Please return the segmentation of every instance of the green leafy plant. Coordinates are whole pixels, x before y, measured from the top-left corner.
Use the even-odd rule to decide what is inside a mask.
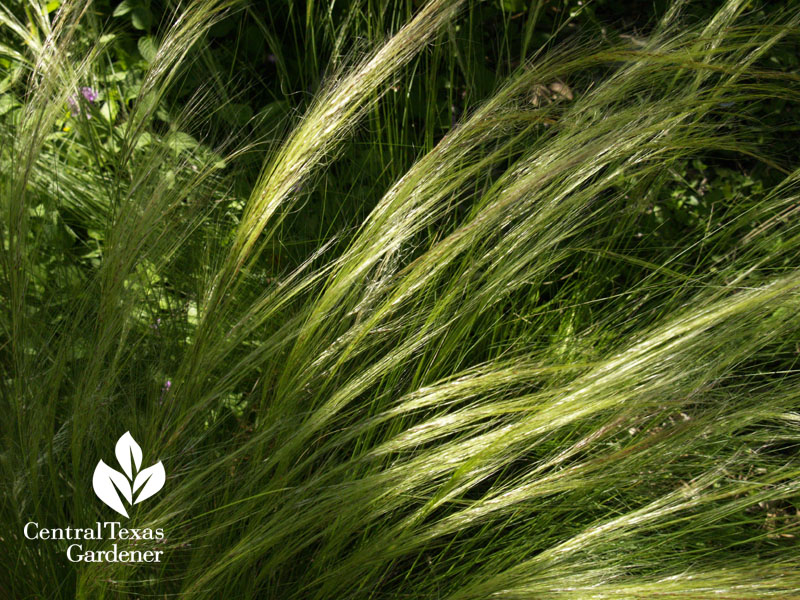
[[[214,72],[184,103],[188,75],[207,50],[205,34],[234,15],[237,4],[205,0],[180,5],[163,25],[140,22],[136,61],[102,27],[93,41],[87,3],[75,0],[51,13],[35,4],[0,11],[4,59],[0,160],[1,234],[0,391],[2,395],[0,595],[8,597],[375,598],[792,598],[800,591],[798,413],[798,164],[769,145],[782,134],[760,126],[753,108],[769,102],[778,113],[798,101],[796,66],[769,60],[797,42],[800,11],[795,6],[769,14],[733,0],[698,22],[683,16],[681,3],[671,6],[644,35],[547,45],[510,68],[497,87],[475,83],[482,75],[453,30],[473,31],[475,6],[447,0],[429,1],[372,49],[333,63],[299,115],[264,139],[263,122],[287,117],[288,99],[259,114],[224,96]],[[151,453],[145,464],[162,464],[167,478],[159,493],[130,507],[130,526],[164,529],[162,563],[72,563],[65,556],[66,541],[48,544],[25,538],[24,525],[87,527],[117,517],[92,492],[91,473],[126,431]],[[447,91],[426,63],[461,69],[475,103],[453,120],[441,119],[440,97],[417,96],[418,71]],[[383,19],[382,11],[350,5],[346,20],[308,25],[309,50],[351,35],[356,20]],[[533,4],[518,43],[530,44],[541,3]],[[218,119],[241,126],[233,136],[217,135]],[[124,4],[113,11],[124,19],[145,5]],[[753,163],[751,172],[733,168],[731,156]],[[109,540],[93,540],[86,548],[107,552]],[[456,49],[447,61],[437,54],[446,42]]]

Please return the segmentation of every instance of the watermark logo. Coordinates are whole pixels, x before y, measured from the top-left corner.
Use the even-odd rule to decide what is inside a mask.
[[[24,526],[23,535],[27,540],[46,540],[55,541],[65,549],[67,560],[74,563],[87,562],[161,563],[164,550],[155,549],[166,541],[164,528],[141,528],[123,527],[121,522],[95,522],[94,526],[41,527],[37,521],[30,521]],[[129,517],[124,500],[128,507],[146,500],[161,490],[165,483],[165,470],[161,462],[142,470],[142,449],[127,431],[118,440],[115,447],[115,454],[122,472],[110,467],[101,460],[97,464],[93,476],[93,488],[97,496],[107,505],[120,514]],[[111,544],[103,543],[110,539]]]
[[[97,464],[93,477],[93,488],[98,498],[115,511],[127,518],[128,514],[123,499],[131,506],[139,503],[149,498],[161,490],[165,482],[165,471],[161,461],[154,465],[140,470],[142,459],[142,450],[130,433],[126,432],[118,440],[115,447],[115,454],[119,464],[122,469],[122,473],[110,467],[101,460]]]

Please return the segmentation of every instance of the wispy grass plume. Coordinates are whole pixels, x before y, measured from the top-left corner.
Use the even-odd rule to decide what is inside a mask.
[[[768,19],[740,0],[727,1],[708,22],[690,24],[678,2],[644,38],[573,42],[539,52],[416,158],[400,178],[374,198],[348,197],[368,211],[295,264],[276,266],[273,250],[288,242],[288,219],[359,135],[387,140],[364,124],[392,86],[414,76],[406,65],[440,41],[460,15],[458,2],[433,0],[366,57],[336,69],[281,142],[265,154],[260,172],[242,196],[236,161],[262,148],[247,138],[226,155],[184,133],[214,95],[202,96],[166,131],[156,117],[203,33],[236,4],[200,1],[176,8],[175,21],[162,30],[143,85],[115,120],[90,103],[64,127],[66,101],[90,78],[106,51],[103,40],[77,56],[68,24],[84,22],[86,5],[68,2],[41,44],[29,41],[3,53],[26,69],[9,88],[19,106],[0,126],[2,181],[0,356],[2,503],[0,507],[0,597],[373,598],[485,599],[788,598],[800,596],[800,464],[800,381],[796,366],[800,344],[800,236],[795,222],[800,191],[796,156],[775,156],[751,108],[766,99],[798,100],[797,74],[771,68],[769,51],[797,40],[800,11],[785,9]],[[125,430],[166,467],[167,483],[159,494],[132,509],[129,527],[164,527],[163,563],[69,563],[62,543],[26,540],[23,525],[88,527],[111,518],[91,490],[91,472]],[[712,155],[767,164],[777,182],[757,194],[727,197],[707,222],[667,238],[651,222],[659,199],[676,187],[675,165]],[[0,23],[24,38],[28,30],[5,9]],[[78,150],[93,158],[81,171],[73,160]]]

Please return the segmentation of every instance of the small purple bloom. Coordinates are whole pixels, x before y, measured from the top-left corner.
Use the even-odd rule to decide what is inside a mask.
[[[163,404],[165,396],[169,391],[172,385],[172,384],[171,380],[166,380],[162,387],[162,389],[159,401],[159,405]]]
[[[80,93],[87,102],[94,103],[99,98],[99,94],[91,87],[80,87]],[[72,117],[77,117],[80,113],[79,97],[76,95],[72,95],[67,100]],[[91,118],[91,114],[86,114],[87,118]]]
[[[96,91],[89,87],[82,87],[81,92],[85,99],[90,102],[93,102],[97,100],[99,96]]]

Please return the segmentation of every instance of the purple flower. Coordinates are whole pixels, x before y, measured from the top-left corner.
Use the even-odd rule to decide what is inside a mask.
[[[80,87],[80,93],[87,102],[94,103],[99,98],[99,94],[91,87]],[[72,117],[77,117],[80,113],[79,97],[76,95],[72,95],[67,100]],[[86,114],[87,118],[91,118],[91,114]]]
[[[97,92],[90,87],[82,87],[81,92],[85,99],[90,102],[93,102],[97,100],[99,96]]]
[[[160,405],[163,404],[165,396],[169,391],[172,385],[172,384],[171,380],[166,380],[162,387],[159,403]]]

